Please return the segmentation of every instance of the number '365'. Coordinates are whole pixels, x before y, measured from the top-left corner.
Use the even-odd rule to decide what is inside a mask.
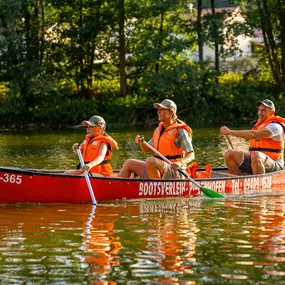
[[[3,182],[8,183],[12,183],[21,184],[22,182],[22,175],[18,175],[12,174],[10,175],[6,173],[7,174],[4,174]]]

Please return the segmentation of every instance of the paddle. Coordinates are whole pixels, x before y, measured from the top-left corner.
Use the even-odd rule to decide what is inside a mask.
[[[232,149],[234,149],[234,147],[230,138],[229,135],[225,135],[228,142]]]
[[[97,204],[93,191],[87,171],[84,171],[84,176],[88,187],[92,202],[93,205],[96,205]],[[78,148],[77,150],[77,152],[80,162],[82,168],[83,168],[85,164],[83,159],[82,156],[81,152]]]
[[[193,179],[189,176],[182,170],[181,169],[177,169],[178,172],[180,173],[189,180],[201,190],[206,197],[213,198],[224,198],[224,196],[219,193],[218,193],[213,190],[206,188],[203,187]],[[148,143],[143,139],[143,141],[142,142],[155,153],[161,157],[164,161],[171,165],[173,163],[164,156],[157,150]]]

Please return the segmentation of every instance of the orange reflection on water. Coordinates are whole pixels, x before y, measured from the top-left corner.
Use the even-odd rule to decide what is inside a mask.
[[[186,273],[191,274],[192,272],[190,263],[196,261],[195,254],[196,256],[196,244],[197,238],[196,234],[199,230],[196,224],[191,217],[189,217],[189,208],[180,208],[176,200],[175,204],[169,203],[165,204],[163,209],[156,208],[156,212],[152,213],[149,213],[149,221],[148,226],[149,230],[152,234],[152,236],[148,237],[148,242],[144,244],[142,250],[153,252],[156,260],[162,266],[164,270],[175,272]],[[161,277],[156,277],[154,280],[167,283],[175,284],[175,280],[173,278]],[[175,207],[179,208],[179,216],[176,218],[169,218],[168,213],[170,209],[174,215],[175,213]],[[188,281],[188,284],[196,284],[196,281]],[[152,206],[148,202],[149,207]]]
[[[278,262],[284,262],[285,258],[277,255],[285,253],[285,219],[284,215],[285,211],[285,206],[284,201],[277,201],[274,203],[268,203],[266,199],[264,199],[259,212],[255,212],[255,214],[253,217],[253,221],[256,226],[252,231],[251,236],[252,239],[251,242],[253,248],[259,249],[265,254],[264,259],[271,263],[261,262],[255,262],[258,264],[269,265],[271,268],[276,266],[276,270],[270,269],[264,269],[263,272],[269,275],[285,276],[285,272],[277,270]]]
[[[61,255],[66,249],[67,255],[65,258],[73,262],[73,256],[69,256],[68,252],[72,251],[81,262],[85,262],[89,264],[89,269],[91,274],[105,274],[109,272],[112,266],[119,266],[118,250],[122,247],[119,238],[114,235],[114,223],[119,215],[124,211],[124,207],[117,207],[118,211],[113,211],[114,214],[110,214],[110,207],[103,207],[91,208],[90,205],[55,205],[20,205],[18,209],[17,206],[7,206],[0,209],[0,214],[1,218],[0,229],[1,240],[5,243],[5,252],[10,251],[12,255],[14,251],[21,253],[19,250],[13,248],[21,246],[21,251],[30,252],[34,256],[34,248],[30,249],[30,245],[33,244],[40,250],[41,258],[51,260],[52,267],[52,260],[64,260]],[[44,265],[49,270],[49,262]],[[131,210],[138,211],[137,206]],[[25,266],[24,262],[21,266]]]
[[[117,217],[117,214],[107,214],[102,211],[103,208],[98,208],[95,212],[94,217],[89,224],[87,221],[87,226],[86,231],[84,235],[85,242],[84,243],[84,250],[89,252],[93,252],[91,256],[86,256],[84,260],[90,264],[92,273],[106,273],[110,270],[112,266],[118,266],[119,262],[114,259],[119,258],[117,255],[118,251],[122,246],[120,242],[118,237],[114,237],[114,223]]]

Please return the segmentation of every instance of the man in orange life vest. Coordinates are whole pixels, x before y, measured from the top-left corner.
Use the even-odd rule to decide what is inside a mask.
[[[178,119],[176,114],[177,108],[176,104],[172,100],[166,99],[159,103],[155,103],[153,107],[157,109],[158,118],[160,122],[158,126],[155,130],[152,138],[148,143],[174,163],[171,166],[162,160],[157,156],[153,157],[149,157],[144,161],[129,159],[125,162],[118,176],[124,178],[129,178],[133,172],[142,178],[167,179],[185,179],[185,177],[176,170],[179,168],[183,168],[188,163],[194,159],[194,153],[191,136],[192,132],[191,128],[185,124],[185,123]],[[143,152],[149,152],[151,151],[142,141],[141,137],[139,135],[135,138],[135,142],[140,145]]]
[[[284,157],[283,153],[284,149],[284,141],[285,119],[274,115],[275,111],[274,103],[270,99],[265,99],[262,101],[258,101],[256,104],[258,108],[258,121],[251,130],[230,130],[227,126],[222,126],[219,131],[224,135],[230,135],[250,140],[250,147],[249,149],[250,153],[245,153],[241,151],[232,149],[228,150],[225,154],[225,161],[230,173],[238,175],[242,173],[251,174],[260,174],[282,170],[284,166]]]
[[[105,120],[99,116],[93,116],[88,120],[82,122],[82,126],[86,127],[86,133],[85,139],[79,146],[76,142],[72,147],[74,154],[77,154],[77,149],[79,148],[82,154],[83,159],[85,163],[84,169],[78,170],[69,170],[65,171],[65,174],[72,175],[82,175],[86,171],[90,172],[94,176],[110,176],[113,172],[110,162],[110,159],[112,155],[112,148],[118,148],[116,141],[105,132],[106,124]]]

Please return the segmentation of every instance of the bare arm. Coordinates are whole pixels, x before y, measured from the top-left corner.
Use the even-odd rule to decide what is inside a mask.
[[[149,148],[144,144],[143,145],[143,141],[144,139],[139,135],[137,135],[135,139],[135,142],[140,145],[142,151],[146,153],[150,152],[152,150]]]
[[[181,160],[183,164],[187,164],[189,163],[195,159],[195,156],[194,151],[190,151],[192,152],[188,152],[182,160]]]
[[[272,135],[271,131],[267,129],[257,130],[232,130],[225,126],[223,126],[220,128],[220,132],[225,135],[230,135],[239,137],[250,140],[251,139],[266,138],[270,138]]]
[[[180,163],[181,161],[181,163],[180,167],[189,163],[195,159],[195,155],[194,151],[189,151],[191,152],[186,153],[185,157],[184,157],[180,160],[179,161]]]
[[[192,151],[188,152],[185,156],[186,157],[184,157],[178,161],[173,162],[172,167],[176,169],[180,168],[184,165],[188,164],[189,163],[195,159],[195,156],[194,151]]]

